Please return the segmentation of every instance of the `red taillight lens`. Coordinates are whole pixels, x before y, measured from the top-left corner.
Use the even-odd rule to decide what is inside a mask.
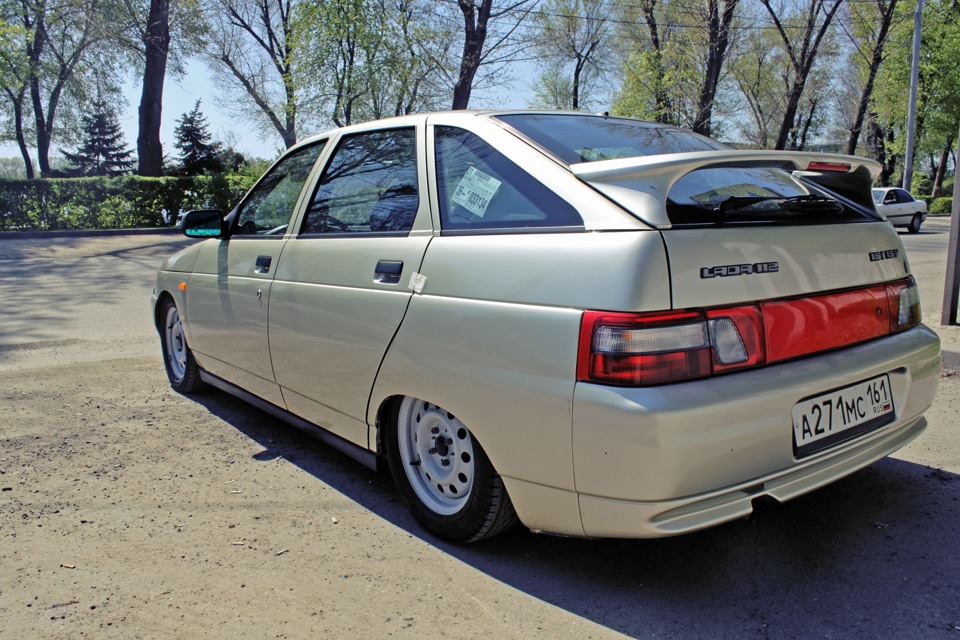
[[[706,324],[701,312],[668,312],[660,314],[618,314],[599,312],[585,312],[582,320],[578,364],[578,379],[620,385],[651,385],[710,375],[711,356]]]
[[[578,380],[621,385],[651,385],[703,377],[715,373],[762,364],[765,360],[762,336],[762,321],[758,307],[743,307],[703,312],[670,312],[659,314],[614,314],[599,312],[586,312],[582,320],[578,366]]]
[[[851,165],[846,163],[822,162],[812,162],[808,164],[807,171],[847,172],[851,171]]]
[[[769,361],[774,362],[837,348],[887,335],[889,331],[887,292],[884,285],[869,288],[784,301],[761,304],[766,330],[766,342]]]
[[[577,380],[625,386],[643,386],[682,381],[806,356],[863,342],[911,328],[920,324],[919,296],[915,281],[911,277],[893,283],[796,299],[717,309],[638,314],[630,314],[589,311],[583,314],[579,343]]]

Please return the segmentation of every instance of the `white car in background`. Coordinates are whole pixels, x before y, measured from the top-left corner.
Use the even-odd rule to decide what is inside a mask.
[[[183,233],[202,240],[171,257],[159,271],[152,307],[170,383],[177,392],[191,393],[208,384],[231,393],[319,437],[371,467],[387,466],[414,517],[437,536],[464,543],[491,536],[519,521],[532,530],[572,536],[651,537],[681,534],[749,515],[758,503],[789,500],[858,470],[904,446],[923,431],[940,375],[939,339],[921,323],[919,295],[898,235],[875,209],[870,190],[881,166],[866,158],[809,153],[734,150],[686,130],[628,119],[578,113],[460,112],[408,116],[336,129],[294,145],[231,212],[192,211],[183,218]]]
[[[901,188],[873,188],[873,198],[879,212],[896,227],[906,227],[910,233],[918,233],[927,216],[927,205],[924,201],[915,199],[910,193]]]

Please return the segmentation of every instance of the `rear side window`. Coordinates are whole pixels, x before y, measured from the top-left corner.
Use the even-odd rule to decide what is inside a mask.
[[[574,207],[476,135],[455,127],[437,126],[435,130],[438,187],[442,229],[446,231],[485,229],[510,229],[556,227],[582,227],[583,221]]]
[[[664,154],[727,149],[723,145],[705,137],[683,129],[625,118],[616,118],[582,115],[533,114],[497,115],[497,119],[508,124],[568,164]]]
[[[412,227],[419,205],[418,180],[416,165],[415,128],[403,128],[356,134],[343,138],[326,168],[310,204],[301,234],[382,233],[407,233]]]
[[[862,207],[822,187],[794,178],[791,171],[769,166],[724,166],[720,165],[692,171],[677,181],[670,190],[667,201],[667,213],[673,225],[749,222],[759,223],[821,224],[875,219],[874,215]]]

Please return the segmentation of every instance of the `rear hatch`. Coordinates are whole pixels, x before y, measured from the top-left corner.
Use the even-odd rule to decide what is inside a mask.
[[[659,232],[667,252],[671,295],[671,310],[624,309],[622,313],[592,310],[584,314],[578,363],[578,380],[619,385],[652,385],[679,381],[789,360],[865,342],[911,328],[919,323],[919,299],[897,234],[874,207],[871,188],[881,166],[872,160],[850,156],[795,152],[733,150],[689,131],[626,119],[547,114],[497,116],[566,165],[580,179]]]
[[[865,158],[805,153],[719,150],[642,157],[572,165],[574,174],[661,232],[669,255],[673,308],[699,307],[796,296],[874,284],[906,277],[909,271],[899,238],[893,228],[882,220],[874,208],[870,188],[880,166]]]

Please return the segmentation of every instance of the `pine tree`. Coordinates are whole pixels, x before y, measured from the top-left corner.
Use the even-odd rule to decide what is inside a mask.
[[[174,132],[175,139],[174,146],[180,151],[180,172],[184,175],[194,175],[220,172],[224,171],[224,163],[221,157],[221,144],[216,142],[211,142],[213,136],[209,133],[207,120],[200,110],[201,100],[197,99],[193,109],[177,120],[177,126]]]
[[[122,175],[131,171],[134,163],[130,158],[132,150],[126,148],[121,129],[115,110],[102,99],[98,97],[94,102],[92,115],[82,117],[82,125],[84,140],[74,153],[64,152],[66,158],[74,167],[68,173],[79,176],[115,176]]]

